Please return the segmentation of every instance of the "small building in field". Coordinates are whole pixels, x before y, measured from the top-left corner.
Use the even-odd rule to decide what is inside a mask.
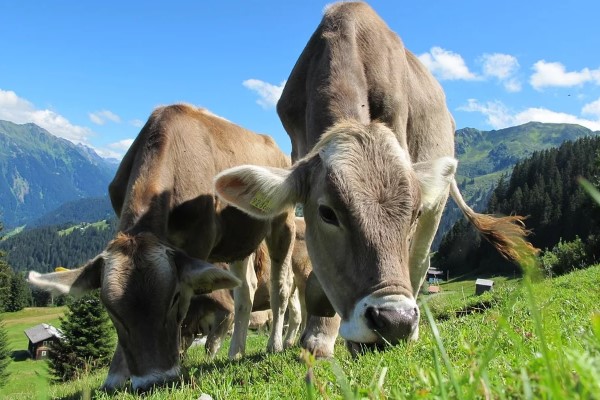
[[[436,294],[441,292],[441,287],[437,285],[429,285],[428,288],[428,293],[431,294]]]
[[[485,292],[488,291],[492,290],[494,282],[494,281],[491,280],[478,278],[476,281],[476,295],[480,295]]]
[[[28,351],[32,359],[37,360],[46,358],[48,354],[50,343],[56,341],[61,340],[62,336],[62,332],[53,326],[48,324],[42,323],[24,331],[29,340]]]
[[[441,282],[444,275],[443,271],[433,268],[430,267],[427,272],[426,278],[429,283],[434,284]]]

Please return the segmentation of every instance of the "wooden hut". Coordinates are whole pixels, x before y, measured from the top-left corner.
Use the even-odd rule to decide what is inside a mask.
[[[62,332],[53,326],[48,324],[42,323],[24,331],[29,340],[28,351],[32,359],[37,360],[47,358],[50,343],[54,341],[61,340],[62,336]]]
[[[478,278],[476,281],[476,295],[480,295],[485,292],[488,291],[492,290],[494,282],[494,281],[491,280]]]

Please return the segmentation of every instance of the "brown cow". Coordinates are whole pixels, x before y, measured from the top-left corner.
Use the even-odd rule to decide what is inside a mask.
[[[331,5],[294,66],[277,106],[279,116],[292,141],[292,158],[295,163],[291,169],[278,171],[250,166],[238,167],[220,174],[216,181],[217,192],[224,200],[257,217],[268,217],[295,202],[303,203],[306,223],[306,241],[316,278],[308,281],[325,292],[312,311],[327,316],[334,310],[341,318],[339,333],[346,339],[353,354],[361,347],[379,347],[418,337],[419,311],[416,298],[429,266],[429,252],[449,191],[467,218],[504,254],[513,258],[530,255],[534,250],[524,238],[527,233],[519,216],[496,218],[475,213],[463,201],[454,178],[457,162],[454,158],[454,121],[447,108],[442,88],[420,61],[404,47],[402,41],[366,3],[341,2]],[[319,355],[331,356],[339,320],[321,321],[310,325],[302,344]],[[269,207],[255,207],[256,197]]]
[[[213,187],[213,177],[224,169],[246,163],[282,168],[289,166],[289,160],[268,136],[255,134],[204,110],[186,105],[172,105],[155,110],[126,154],[109,188],[112,205],[120,219],[118,236],[109,243],[105,251],[79,269],[67,272],[42,275],[30,273],[30,281],[36,285],[74,294],[100,287],[100,295],[117,330],[118,343],[104,388],[110,390],[123,386],[130,377],[133,388],[143,390],[159,384],[177,379],[179,374],[179,329],[193,295],[236,286],[241,282],[230,273],[205,262],[233,262],[232,271],[245,278],[249,256],[265,238],[272,259],[271,274],[274,323],[268,346],[269,351],[282,351],[283,318],[292,284],[290,261],[294,237],[293,206],[270,219],[257,220],[217,200]],[[249,314],[248,282],[244,278],[241,287],[236,287],[236,313],[247,326]]]
[[[199,295],[193,297],[187,315],[182,324],[181,332],[182,340],[182,349],[186,350],[192,343],[197,334],[206,336],[205,350],[208,355],[213,358],[234,321],[234,298],[228,290],[219,290],[207,295]],[[288,304],[288,327],[284,341],[284,347],[289,347],[293,345],[298,332],[306,320],[306,307],[304,297],[306,281],[312,269],[304,240],[305,234],[305,224],[303,218],[295,217],[296,237],[291,261],[295,287]],[[251,280],[256,282],[256,290],[253,295],[252,312],[250,323],[248,328],[252,328],[252,319],[256,317],[257,323],[264,322],[272,318],[272,313],[257,315],[263,311],[270,311],[270,260],[267,247],[262,243],[254,254],[254,275]],[[246,338],[246,332],[241,330],[233,333]]]

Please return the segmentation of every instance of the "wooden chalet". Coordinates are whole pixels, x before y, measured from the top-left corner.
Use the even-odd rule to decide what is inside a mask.
[[[32,359],[37,360],[46,358],[48,356],[49,346],[51,342],[61,340],[62,336],[62,332],[58,329],[51,325],[43,323],[35,326],[24,331],[29,340],[28,351]]]

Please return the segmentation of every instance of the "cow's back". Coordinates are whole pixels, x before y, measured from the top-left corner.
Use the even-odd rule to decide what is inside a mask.
[[[253,251],[258,244],[257,238],[263,236],[268,227],[266,222],[253,219],[238,210],[219,203],[216,199],[213,186],[213,177],[224,169],[243,164],[251,164],[284,168],[289,166],[289,161],[270,137],[251,132],[205,110],[181,104],[162,107],[155,110],[125,156],[109,189],[113,207],[121,219],[120,230],[150,230],[158,236],[185,250],[194,257],[216,261],[230,261],[245,257]]]
[[[385,123],[396,135],[402,147],[408,149],[414,162],[453,154],[453,140],[454,124],[445,102],[445,96],[439,84],[414,55],[404,48],[402,41],[366,3],[341,2],[330,6],[299,58],[291,73],[277,106],[277,111],[292,142],[292,157],[295,161],[307,154],[314,146],[325,131],[338,121],[349,119],[367,124],[375,120]]]

